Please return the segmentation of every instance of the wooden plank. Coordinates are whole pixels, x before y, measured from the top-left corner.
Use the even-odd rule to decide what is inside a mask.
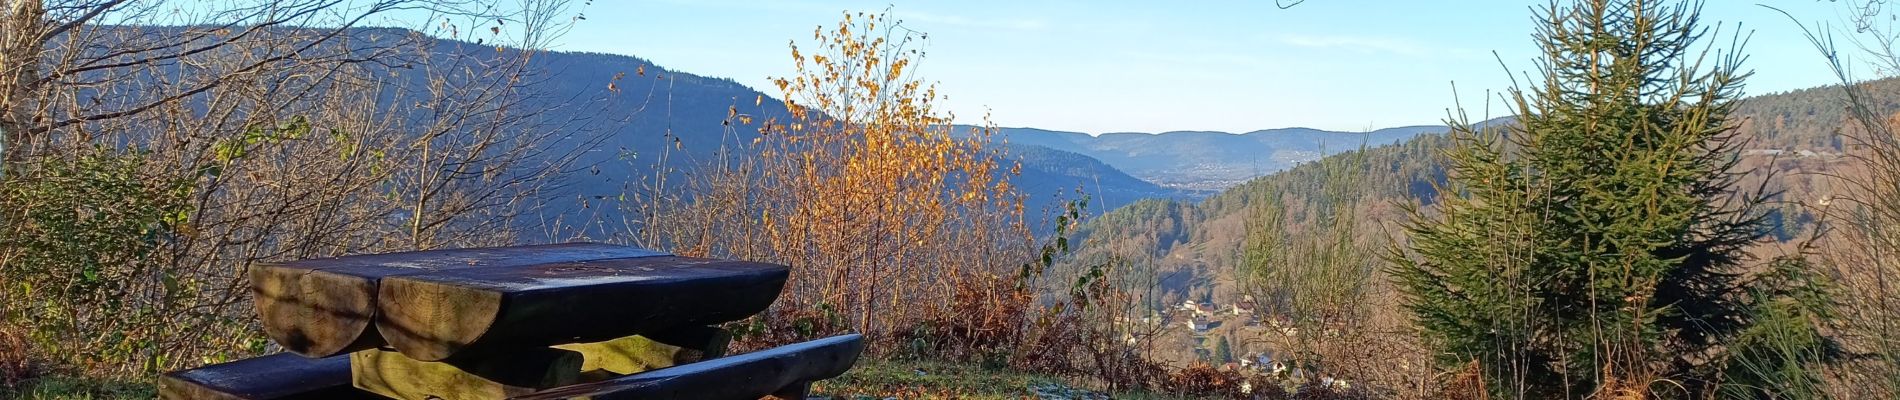
[[[690,342],[690,348],[671,345],[641,336],[632,336],[601,342],[563,345],[549,348],[517,350],[477,360],[456,359],[445,362],[416,361],[393,351],[369,350],[350,355],[352,385],[363,390],[396,399],[417,399],[502,398],[554,387],[604,380],[636,373],[700,361],[707,352],[722,352],[730,336],[717,328],[695,327],[699,329],[675,329],[667,332],[675,342]]]
[[[697,326],[667,330],[657,334],[632,336],[601,342],[558,345],[554,348],[582,353],[585,361],[582,366],[583,376],[603,379],[685,364],[723,356],[731,337],[725,330],[712,327]]]
[[[351,388],[349,359],[345,356],[311,359],[288,353],[279,353],[271,355],[167,373],[159,378],[159,397],[164,399],[277,400],[358,399],[373,399],[378,397]]]
[[[711,325],[741,319],[764,310],[778,297],[790,272],[786,266],[751,262],[665,256],[533,265],[520,267],[446,270],[430,274],[384,277],[377,296],[376,328],[391,347],[414,359],[437,362],[461,354],[476,354],[520,348],[600,341],[682,326]]]
[[[358,389],[395,399],[410,400],[454,399],[497,399],[532,393],[539,390],[583,382],[581,374],[584,357],[580,353],[566,350],[541,348],[515,351],[508,355],[480,360],[448,362],[428,362],[414,360],[395,352],[375,349],[356,352],[349,356],[351,384]]]
[[[731,333],[724,329],[711,326],[685,326],[669,329],[656,331],[642,335],[660,343],[680,347],[688,351],[698,353],[693,355],[692,362],[702,360],[723,357],[732,339]]]
[[[515,398],[523,400],[547,400],[585,397],[595,400],[679,399],[757,399],[771,395],[790,395],[802,390],[809,382],[835,377],[848,371],[863,349],[862,336],[853,334],[828,338],[674,367],[603,381],[557,388]]]
[[[259,265],[252,268],[249,274],[259,315],[268,336],[290,351],[310,357],[325,357],[381,346],[385,341],[371,328],[378,282],[383,278],[458,269],[515,267],[525,265],[606,259],[660,256],[664,253],[630,247],[591,243],[441,250],[351,256]]]

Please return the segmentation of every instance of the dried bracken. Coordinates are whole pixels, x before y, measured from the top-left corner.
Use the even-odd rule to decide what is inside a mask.
[[[17,329],[5,324],[0,324],[0,391],[16,387],[26,380],[35,376],[38,372],[25,337]]]

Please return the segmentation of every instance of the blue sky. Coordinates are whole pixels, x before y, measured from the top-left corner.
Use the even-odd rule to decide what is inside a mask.
[[[1529,69],[1533,58],[1531,8],[1544,0],[1311,0],[1290,9],[1278,9],[1271,0],[1221,0],[1189,1],[969,0],[918,2],[862,1],[806,1],[598,0],[584,11],[588,18],[559,40],[556,49],[637,55],[664,67],[703,75],[727,77],[763,90],[769,77],[790,74],[789,40],[808,40],[815,26],[836,24],[843,10],[877,12],[889,8],[908,28],[929,33],[920,75],[938,83],[961,122],[978,122],[986,112],[996,124],[1095,133],[1131,131],[1212,130],[1236,132],[1295,126],[1354,131],[1392,126],[1438,124],[1459,97],[1475,116],[1482,115],[1484,90],[1506,88],[1509,79],[1494,52],[1514,70]],[[1780,6],[1807,23],[1838,23],[1844,6],[1828,0],[1708,0],[1703,23],[1724,22],[1723,32],[1753,31],[1747,66],[1757,71],[1746,87],[1753,95],[1821,85],[1833,82],[1819,55],[1785,16],[1755,4]]]

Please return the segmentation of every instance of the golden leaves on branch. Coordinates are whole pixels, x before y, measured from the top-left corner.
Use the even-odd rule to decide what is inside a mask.
[[[960,135],[952,125],[955,117],[934,107],[941,98],[935,86],[912,77],[920,52],[911,48],[915,34],[883,15],[847,14],[835,29],[816,28],[811,47],[790,46],[796,74],[770,80],[784,96],[785,116],[763,121],[759,128],[757,165],[746,171],[751,198],[758,209],[740,214],[754,219],[756,254],[799,267],[783,303],[799,309],[834,309],[858,331],[875,332],[926,318],[927,314],[949,312],[956,281],[1014,266],[1030,236],[1022,222],[1022,201],[1002,175],[1020,172],[1020,165],[1001,167],[989,142],[993,129],[976,129]],[[745,124],[751,122],[734,108],[728,114]]]

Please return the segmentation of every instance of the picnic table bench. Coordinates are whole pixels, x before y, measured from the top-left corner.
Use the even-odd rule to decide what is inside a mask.
[[[561,399],[565,398],[624,399],[702,398],[707,399],[802,398],[811,382],[837,376],[851,368],[863,347],[860,335],[845,335],[728,357],[724,354],[731,335],[716,326],[762,312],[777,298],[789,275],[788,267],[764,263],[685,257],[630,247],[590,243],[424,251],[340,257],[261,265],[249,271],[255,300],[265,333],[287,352],[164,374],[160,380],[160,396],[169,399]]]

